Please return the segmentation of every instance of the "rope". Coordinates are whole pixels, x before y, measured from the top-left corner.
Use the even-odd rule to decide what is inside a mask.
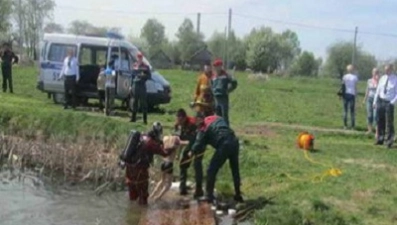
[[[309,150],[303,150],[305,159],[311,163],[319,165],[330,168],[326,170],[319,174],[314,175],[309,178],[296,178],[292,176],[288,173],[281,173],[286,176],[290,179],[292,180],[303,181],[311,180],[314,183],[318,183],[323,182],[325,178],[330,177],[338,177],[342,175],[342,170],[338,168],[336,168],[330,164],[329,165],[323,164],[325,163],[318,162],[309,157]]]

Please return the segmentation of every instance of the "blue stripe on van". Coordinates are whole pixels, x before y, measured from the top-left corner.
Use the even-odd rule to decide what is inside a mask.
[[[60,63],[41,63],[40,66],[41,69],[48,69],[61,70],[63,65]]]

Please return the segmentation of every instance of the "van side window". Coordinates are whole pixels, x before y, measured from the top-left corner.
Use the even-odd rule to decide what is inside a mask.
[[[106,59],[107,47],[103,46],[100,46],[88,45],[85,44],[81,46],[79,61],[80,65],[96,65],[101,67],[105,65],[106,61]]]
[[[131,68],[131,62],[132,64],[131,58],[129,52],[126,48],[121,48],[121,58],[119,55],[119,49],[117,48],[112,48],[111,58],[114,59],[114,65],[117,71],[118,70],[129,71],[133,68]]]
[[[80,53],[80,57],[79,64],[82,65],[89,65],[93,64],[92,61],[92,49],[86,47],[82,47]]]
[[[67,54],[68,49],[72,48],[74,51],[75,53],[77,48],[76,45],[58,44],[53,43],[50,47],[48,58],[49,61],[59,62],[63,62]]]

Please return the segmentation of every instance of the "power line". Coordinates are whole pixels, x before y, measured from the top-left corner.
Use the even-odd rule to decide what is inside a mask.
[[[133,11],[115,10],[109,9],[85,8],[81,8],[70,6],[57,6],[56,9],[66,10],[81,11],[87,11],[99,13],[105,13],[105,12],[122,14],[135,15],[197,15],[197,12],[161,12]],[[209,13],[211,12],[207,13],[202,13],[200,14],[209,15],[227,15],[227,13],[215,12]]]
[[[272,19],[254,16],[247,15],[238,13],[233,14],[244,18],[250,18],[264,21],[268,21],[276,23],[285,24],[303,27],[308,28],[320,29],[327,30],[331,30],[339,32],[354,33],[354,30],[345,29],[337,28],[326,27],[313,25],[298,23]]]
[[[355,33],[355,29],[349,29],[337,28],[321,26],[312,25],[300,23],[284,21],[282,20],[278,20],[261,17],[254,16],[236,13],[233,14],[244,18],[258,19],[256,20],[267,21],[282,24],[284,24],[302,27],[314,29],[328,30],[332,31],[348,33]],[[380,33],[365,31],[360,31],[359,33],[361,34],[377,36],[381,36],[388,37],[397,38],[397,34],[385,33]]]
[[[377,33],[364,31],[360,31],[359,33],[364,34],[377,36],[381,36],[388,37],[397,38],[397,34],[385,33]]]
[[[55,8],[63,10],[82,11],[87,11],[97,13],[104,13],[109,12],[107,13],[128,14],[129,16],[140,15],[197,15],[197,12],[158,12],[136,11],[127,11],[121,10],[103,9],[85,8],[81,8],[70,6],[64,6],[60,5]],[[262,21],[267,21],[281,24],[307,28],[313,29],[326,30],[338,32],[349,33],[353,34],[356,31],[353,29],[349,29],[330,27],[314,25],[307,24],[287,21],[268,18],[238,13],[234,13],[234,15],[243,18],[254,19]],[[397,38],[397,34],[385,33],[381,33],[365,31],[359,31],[360,34],[386,37]],[[202,15],[223,15],[227,16],[229,14],[225,12],[209,12],[207,13],[199,13]]]

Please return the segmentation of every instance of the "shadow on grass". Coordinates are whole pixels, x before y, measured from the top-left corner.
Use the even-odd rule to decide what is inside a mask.
[[[313,149],[309,152],[312,153],[319,153],[322,151],[319,149]]]
[[[273,201],[274,197],[267,198],[265,197],[260,197],[256,199],[249,199],[244,202],[245,203],[240,203],[236,205],[232,208],[236,208],[236,214],[232,215],[228,215],[219,217],[217,215],[216,220],[216,224],[219,225],[239,224],[243,223],[246,224],[254,224],[249,221],[254,217],[256,211],[258,211],[263,210],[266,206],[275,204]],[[218,205],[217,210],[222,210],[226,211],[225,208],[219,207]]]

